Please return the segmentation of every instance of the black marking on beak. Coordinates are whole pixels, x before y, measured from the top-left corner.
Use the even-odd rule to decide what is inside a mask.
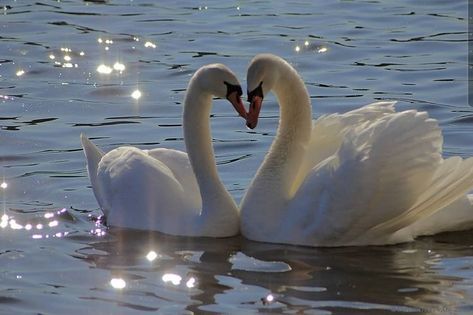
[[[257,96],[261,97],[262,100],[264,98],[263,91],[262,87],[263,81],[261,81],[257,88],[250,92],[249,90],[247,93],[247,101],[250,102],[251,102],[254,97]]]
[[[225,81],[224,82],[225,86],[226,84],[227,90],[226,97],[228,98],[229,95],[234,92],[237,92],[238,96],[240,96],[244,93],[242,93],[242,89],[240,85],[234,85],[229,83]]]

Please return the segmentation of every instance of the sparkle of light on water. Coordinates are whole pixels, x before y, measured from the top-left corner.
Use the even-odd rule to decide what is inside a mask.
[[[419,313],[470,314],[473,307],[472,231],[424,238],[409,244],[385,247],[319,249],[250,242],[240,237],[214,240],[179,238],[146,231],[108,229],[102,225],[105,220],[91,189],[79,136],[83,132],[105,152],[125,144],[145,149],[160,147],[185,150],[182,131],[182,104],[186,86],[193,73],[203,64],[224,63],[234,71],[246,90],[246,71],[249,60],[259,52],[272,52],[285,58],[301,73],[311,97],[314,116],[347,111],[377,100],[396,100],[398,109],[418,109],[439,120],[443,132],[445,156],[473,157],[473,112],[468,103],[468,1],[264,1],[227,3],[218,1],[193,2],[113,1],[5,1],[2,5],[0,48],[0,313],[87,314],[92,308],[96,313],[231,314],[279,313],[284,314],[380,314]],[[211,119],[212,136],[219,175],[238,203],[275,135],[280,113],[273,94],[266,98],[258,128],[250,132],[225,100],[214,100]]]

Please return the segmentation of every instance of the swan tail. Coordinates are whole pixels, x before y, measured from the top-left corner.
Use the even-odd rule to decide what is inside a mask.
[[[452,157],[443,161],[433,176],[428,189],[424,193],[420,195],[415,204],[408,210],[397,217],[382,223],[374,227],[371,231],[376,234],[379,233],[393,233],[409,225],[414,223],[420,219],[427,218],[462,198],[473,188],[473,158],[469,158],[465,160],[459,157]],[[464,221],[471,221],[473,216],[473,212],[469,213],[467,211],[467,216]],[[418,234],[426,234],[421,230],[416,232]],[[442,229],[439,225],[438,229]]]
[[[97,174],[99,163],[104,155],[104,152],[102,151],[94,144],[83,134],[80,135],[81,142],[85,156],[86,156],[88,173],[92,186],[95,196],[101,207],[103,207],[103,204],[101,196],[101,191],[100,186],[97,179]]]
[[[99,163],[104,154],[104,153],[83,134],[81,134],[80,137],[82,146],[87,160],[87,164],[89,172],[89,176],[92,174],[97,174],[98,163]]]

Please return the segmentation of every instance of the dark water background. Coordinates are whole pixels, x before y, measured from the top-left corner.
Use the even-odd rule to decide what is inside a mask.
[[[314,115],[350,110],[379,99],[398,100],[398,108],[424,110],[440,121],[445,136],[445,155],[473,156],[473,112],[468,103],[467,51],[468,35],[467,1],[201,1],[0,1],[0,176],[7,187],[1,189],[0,256],[0,314],[115,314],[144,313],[178,314],[257,313],[316,314],[473,314],[473,237],[471,231],[421,239],[413,243],[386,247],[321,249],[253,243],[237,237],[219,240],[166,237],[157,233],[106,230],[92,219],[100,214],[87,177],[79,136],[83,131],[106,151],[123,144],[146,148],[161,146],[183,150],[181,123],[182,100],[189,77],[203,64],[222,62],[232,68],[245,86],[246,66],[256,53],[272,52],[289,60],[303,76],[313,100]],[[274,136],[278,120],[278,108],[273,97],[266,101],[258,129],[250,133],[225,101],[215,101],[211,120],[219,173],[238,202]],[[130,96],[137,89],[142,93],[138,100]]]

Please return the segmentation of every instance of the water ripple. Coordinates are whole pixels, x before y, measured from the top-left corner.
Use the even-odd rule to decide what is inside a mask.
[[[187,84],[194,71],[206,63],[224,62],[238,75],[244,89],[248,62],[256,53],[269,52],[280,55],[297,67],[314,102],[314,116],[353,109],[376,100],[398,100],[398,108],[424,110],[440,121],[444,136],[445,155],[459,154],[464,157],[472,155],[472,113],[468,101],[468,10],[467,1],[364,1],[270,2],[266,1],[223,3],[214,0],[202,3],[87,0],[83,1],[7,1],[1,8],[3,33],[0,37],[0,140],[0,183],[6,182],[0,192],[0,271],[1,308],[5,314],[27,313],[66,314],[74,304],[74,313],[100,313],[155,312],[173,314],[227,313],[246,314],[269,313],[374,313],[468,313],[471,306],[471,231],[423,238],[413,243],[387,247],[318,249],[251,242],[240,236],[224,239],[180,238],[147,231],[106,229],[99,218],[102,214],[91,187],[78,134],[85,132],[106,149],[128,144],[146,148],[161,146],[183,150],[182,125],[182,104]],[[261,114],[259,130],[247,131],[230,106],[213,106],[211,118],[213,143],[221,179],[238,203],[262,160],[276,132],[279,117],[277,101],[270,94]],[[110,75],[96,72],[100,64],[111,68]],[[135,89],[141,92],[140,99],[130,97]],[[58,216],[59,209],[68,209]]]

